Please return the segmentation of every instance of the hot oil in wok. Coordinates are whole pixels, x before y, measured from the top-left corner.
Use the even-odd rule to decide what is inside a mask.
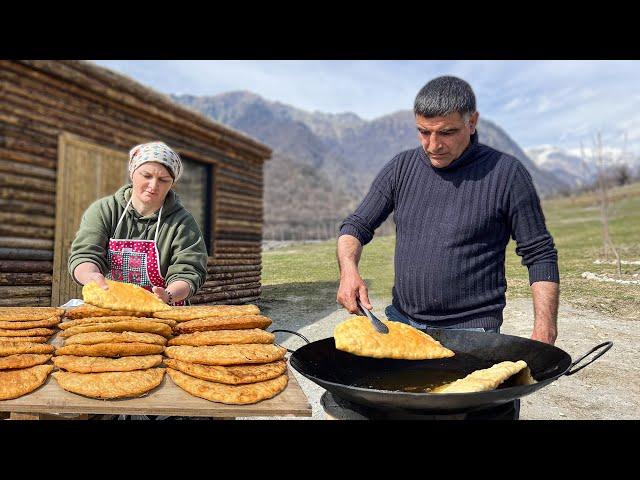
[[[396,369],[391,367],[359,379],[353,386],[370,389],[416,393],[426,393],[439,386],[447,384],[464,377],[476,370],[488,368],[494,365],[471,355],[457,352],[454,358],[441,360],[421,362],[414,367],[410,366]],[[501,384],[498,388],[504,388],[535,383],[534,379],[530,376],[530,370],[527,368]]]
[[[482,361],[478,358],[468,354],[457,352],[454,358],[432,361],[423,361],[417,362],[416,366],[405,366],[401,368],[391,368],[382,370],[362,378],[355,382],[353,386],[380,390],[397,391],[416,393],[425,393],[438,386],[463,378],[470,373],[478,369],[488,368],[493,364]]]

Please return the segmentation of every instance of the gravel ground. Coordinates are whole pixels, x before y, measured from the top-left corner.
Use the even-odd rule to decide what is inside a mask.
[[[609,340],[614,342],[613,348],[593,363],[574,375],[561,377],[546,387],[522,399],[520,419],[575,419],[584,420],[607,419],[640,419],[640,368],[637,351],[640,344],[640,323],[615,319],[595,312],[576,309],[568,305],[561,305],[559,312],[559,337],[555,345],[567,352],[575,360],[599,343]],[[348,313],[334,305],[321,312],[314,312],[313,317],[319,319],[311,323],[305,323],[303,311],[304,299],[287,298],[288,302],[280,302],[272,306],[261,306],[262,310],[275,321],[272,329],[287,329],[299,332],[312,341],[330,337],[336,324],[348,317]],[[533,322],[533,312],[531,299],[516,299],[508,301],[501,333],[526,337],[530,335]],[[301,387],[307,396],[313,410],[313,420],[325,419],[325,414],[318,400],[325,390],[293,371]],[[299,348],[304,342],[294,335],[278,334],[277,342],[291,349]],[[374,303],[375,312],[381,317],[388,302]],[[293,419],[290,417],[275,417],[275,419]],[[263,417],[246,417],[250,419],[258,419]]]

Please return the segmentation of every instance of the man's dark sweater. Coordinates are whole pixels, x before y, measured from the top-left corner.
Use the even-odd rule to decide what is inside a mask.
[[[346,218],[340,227],[340,235],[353,235],[364,245],[371,241],[375,230],[393,210],[396,225],[395,280],[393,291],[393,305],[417,326],[468,328],[501,326],[505,300],[505,251],[511,235],[517,243],[516,252],[528,268],[530,283],[541,281],[559,282],[557,255],[553,240],[546,228],[539,200],[529,173],[516,158],[479,143],[475,132],[468,147],[460,157],[444,168],[433,167],[422,147],[402,152],[385,165],[374,181],[369,192],[354,213]]]

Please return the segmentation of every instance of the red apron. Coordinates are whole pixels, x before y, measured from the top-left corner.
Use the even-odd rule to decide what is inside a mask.
[[[156,243],[160,224],[162,211],[161,207],[158,218],[154,240],[133,240],[112,238],[109,240],[107,257],[109,268],[108,279],[138,285],[149,291],[155,286],[165,288],[166,284],[160,272],[160,258]],[[131,203],[130,199],[115,229],[114,235],[117,236],[118,230]],[[178,306],[184,305],[183,301],[174,303]]]

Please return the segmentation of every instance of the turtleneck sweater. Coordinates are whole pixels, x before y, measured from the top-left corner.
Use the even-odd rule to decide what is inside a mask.
[[[402,152],[385,165],[373,182],[369,191],[354,213],[348,216],[341,225],[339,234],[355,236],[363,246],[371,242],[375,230],[392,212],[396,227],[396,243],[394,259],[395,275],[393,290],[393,305],[417,327],[469,328],[476,327],[493,328],[501,325],[507,285],[505,274],[505,253],[510,237],[516,241],[516,253],[522,257],[522,264],[528,268],[529,282],[548,281],[559,283],[557,255],[553,240],[546,227],[539,199],[529,173],[518,159],[479,143],[476,131],[462,155],[444,168],[435,168],[422,147]]]

